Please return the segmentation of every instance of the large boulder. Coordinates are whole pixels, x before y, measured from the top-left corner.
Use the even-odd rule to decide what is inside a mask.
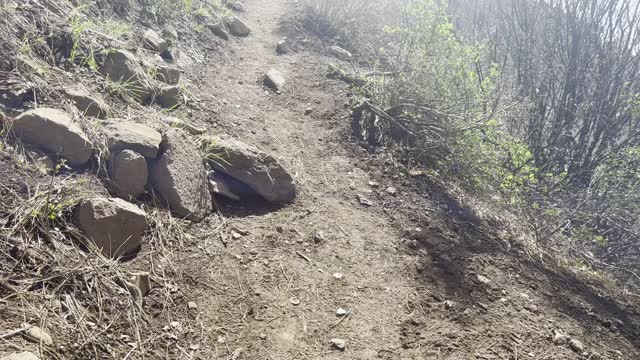
[[[104,123],[105,130],[107,134],[107,144],[111,153],[117,153],[123,150],[132,150],[148,158],[156,158],[158,154],[160,144],[162,140],[161,134],[148,126],[128,121],[111,120]]]
[[[149,28],[143,35],[143,39],[144,47],[148,49],[158,53],[162,53],[166,51],[169,47],[169,43],[164,39],[155,31]]]
[[[179,216],[195,222],[201,221],[212,209],[212,199],[208,187],[208,181],[202,158],[196,146],[182,129],[171,128],[164,134],[161,146],[161,155],[156,161],[152,162],[150,173],[153,186],[167,203],[171,210]]]
[[[279,203],[292,201],[296,195],[296,189],[293,179],[283,167],[271,156],[252,146],[231,138],[223,138],[211,145],[213,151],[210,162],[215,171],[223,173],[245,184],[259,195],[270,202]]]
[[[112,158],[110,166],[110,178],[115,191],[118,196],[125,199],[136,198],[145,193],[145,189],[148,179],[148,167],[145,157],[131,150],[123,150]]]
[[[82,88],[63,89],[63,95],[73,103],[76,107],[81,112],[86,116],[102,119],[106,118],[109,112],[109,109],[102,99],[89,93],[88,91]]]
[[[112,81],[122,83],[130,94],[139,101],[144,102],[153,94],[153,90],[150,84],[146,73],[141,66],[137,57],[132,53],[128,51],[119,49],[112,49],[108,51],[100,70],[101,73]]]
[[[93,152],[91,142],[79,126],[75,124],[67,113],[55,109],[47,108],[40,108],[35,110],[27,111],[16,118],[13,123],[13,129],[17,137],[26,143],[37,146],[51,153],[57,154],[65,158],[70,166],[77,167],[85,165],[89,160]]]
[[[237,16],[232,16],[225,20],[230,33],[236,36],[244,37],[249,35],[251,31],[249,27],[241,20]]]
[[[87,238],[95,244],[96,248],[102,251],[105,256],[116,258],[134,253],[140,247],[142,238],[147,228],[146,215],[144,211],[136,206],[121,199],[94,198],[83,201],[76,213],[74,221]]]

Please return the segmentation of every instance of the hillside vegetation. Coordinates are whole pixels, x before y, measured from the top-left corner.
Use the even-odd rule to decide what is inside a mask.
[[[636,283],[639,279],[638,209],[637,205],[640,132],[638,72],[640,68],[638,25],[639,8],[637,2],[624,0],[484,1],[381,1],[372,6],[365,2],[319,0],[307,2],[302,22],[306,29],[352,51],[355,55],[356,77],[362,77],[361,98],[370,102],[354,115],[355,134],[373,147],[392,146],[401,152],[406,166],[427,168],[433,181],[454,183],[483,201],[480,208],[487,208],[507,221],[527,225],[518,227],[531,239],[532,256],[559,258],[577,269],[613,274],[623,282]],[[360,72],[359,68],[374,68],[374,73]]]

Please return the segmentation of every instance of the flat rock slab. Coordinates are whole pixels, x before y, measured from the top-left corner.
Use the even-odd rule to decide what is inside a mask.
[[[117,153],[123,150],[132,150],[148,158],[152,159],[157,157],[162,137],[160,133],[148,126],[124,120],[113,119],[103,123],[107,136],[107,144],[111,153]]]
[[[67,113],[55,109],[47,108],[40,108],[35,110],[27,111],[16,118],[13,123],[13,132],[25,143],[37,146],[53,154],[57,154],[65,158],[70,166],[75,167],[80,167],[86,164],[89,160],[93,152],[93,147],[89,139],[78,125],[75,124]]]
[[[179,216],[195,222],[201,221],[212,209],[212,202],[207,175],[199,150],[184,130],[173,128],[164,133],[161,148],[161,155],[156,161],[152,162],[150,174],[153,186],[167,203],[171,211]]]
[[[118,196],[124,199],[136,198],[145,193],[145,188],[148,181],[148,167],[145,157],[131,150],[124,150],[114,156],[110,165],[110,173],[111,181]]]
[[[210,163],[214,170],[225,174],[245,184],[259,195],[268,201],[276,203],[291,202],[296,196],[296,189],[293,179],[287,171],[279,164],[275,158],[261,151],[255,147],[231,138],[223,138],[213,144],[213,155]]]
[[[146,215],[144,211],[136,206],[121,199],[94,198],[83,201],[77,211],[74,222],[89,240],[95,244],[96,248],[102,251],[105,256],[115,258],[131,254],[140,247],[143,235],[147,228]]]

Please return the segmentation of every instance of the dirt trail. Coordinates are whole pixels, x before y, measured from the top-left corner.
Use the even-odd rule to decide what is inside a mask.
[[[223,240],[212,234],[219,223],[212,221],[193,230],[203,239],[203,250],[211,255],[207,260],[195,255],[185,260],[202,272],[194,276],[190,297],[199,304],[192,331],[195,338],[208,340],[200,349],[221,358],[272,359],[578,359],[582,357],[567,346],[556,347],[549,338],[555,328],[582,339],[588,352],[597,340],[602,359],[634,358],[635,348],[629,342],[606,329],[582,326],[580,317],[554,310],[552,288],[538,287],[520,277],[513,263],[502,255],[461,252],[458,235],[438,235],[438,241],[449,241],[448,245],[434,249],[408,249],[396,224],[382,211],[384,199],[369,183],[378,172],[368,173],[353,152],[343,145],[348,131],[347,87],[324,76],[328,58],[304,51],[277,57],[274,46],[281,37],[278,23],[291,5],[285,0],[247,0],[247,13],[240,15],[253,30],[248,38],[232,41],[230,57],[210,66],[201,79],[202,100],[219,108],[210,120],[225,132],[276,155],[296,177],[300,195],[294,204],[280,209],[259,208],[251,213],[227,203],[220,204],[226,219]],[[261,86],[262,75],[271,68],[281,71],[288,80],[287,90],[279,96]],[[347,340],[346,352],[338,352],[329,345],[332,337]],[[362,195],[374,201],[373,207],[364,207],[355,196]],[[335,310],[344,308],[351,314],[341,322]],[[422,216],[420,201],[408,208]],[[325,238],[317,244],[313,239],[316,232],[322,232]],[[230,233],[248,231],[248,235],[235,239]],[[451,254],[443,254],[436,249],[451,249]],[[341,280],[334,277],[335,272],[343,274]],[[312,108],[311,114],[305,115],[306,108]],[[402,202],[391,198],[390,203]]]

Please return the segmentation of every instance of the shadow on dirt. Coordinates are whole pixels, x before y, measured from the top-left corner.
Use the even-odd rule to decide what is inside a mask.
[[[429,207],[441,210],[435,216],[418,225],[424,230],[409,243],[412,251],[424,254],[420,268],[420,277],[427,284],[438,284],[445,291],[447,299],[459,304],[460,309],[475,308],[484,313],[507,295],[518,298],[518,289],[527,289],[542,299],[540,305],[574,319],[587,333],[596,334],[608,329],[613,335],[625,337],[636,349],[640,349],[640,323],[637,310],[630,306],[625,306],[615,299],[603,295],[597,291],[598,285],[592,286],[575,274],[549,267],[529,258],[516,248],[510,249],[506,242],[502,241],[495,225],[488,225],[470,209],[465,207],[439,186],[430,183],[420,185],[421,191],[428,194]],[[513,312],[526,311],[537,313],[538,309],[514,302]]]

